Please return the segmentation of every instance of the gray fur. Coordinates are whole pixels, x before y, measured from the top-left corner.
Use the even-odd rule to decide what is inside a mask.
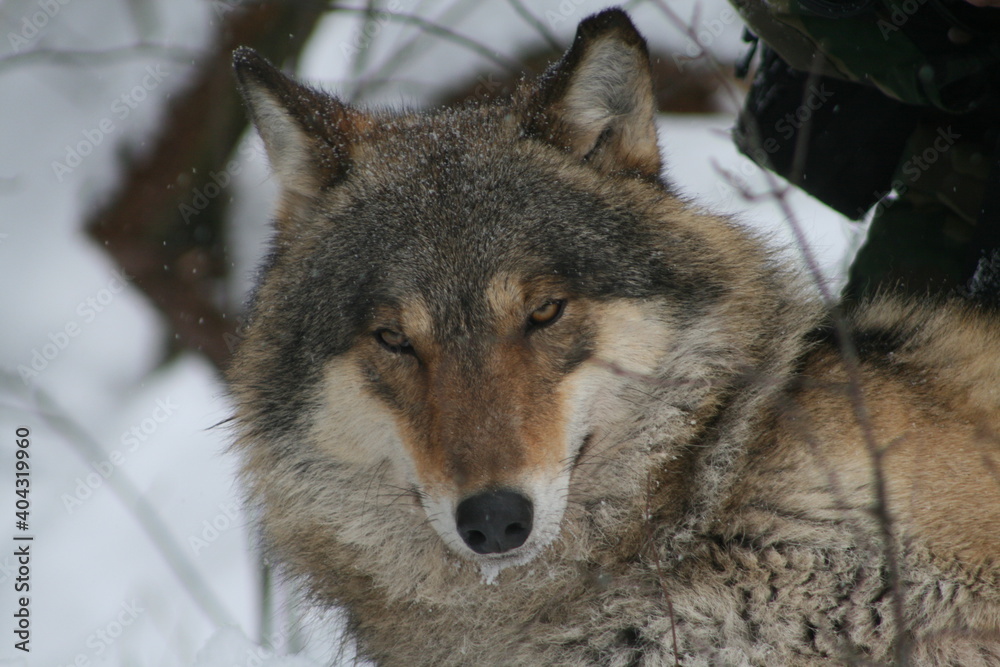
[[[858,342],[857,366],[844,360],[828,314],[764,245],[729,220],[700,213],[674,197],[654,172],[646,128],[652,123],[644,43],[623,13],[611,10],[585,21],[572,51],[537,84],[527,84],[508,105],[413,113],[361,114],[290,81],[245,51],[236,58],[242,89],[264,137],[284,136],[268,146],[286,191],[274,249],[255,297],[252,318],[231,370],[241,474],[268,555],[320,608],[344,608],[361,654],[383,665],[756,665],[883,664],[901,656],[914,665],[1000,666],[1000,572],[988,533],[1000,524],[1000,479],[989,476],[1000,464],[997,323],[959,304],[901,305],[889,300],[860,307],[845,323]],[[381,307],[426,303],[439,346],[477,377],[493,339],[486,292],[500,274],[553,283],[592,307],[593,326],[614,326],[599,315],[621,303],[644,313],[661,352],[651,373],[627,373],[584,331],[574,335],[592,356],[557,373],[560,383],[581,368],[603,371],[609,395],[600,405],[599,437],[564,463],[572,476],[558,537],[528,563],[506,567],[485,578],[481,563],[449,549],[423,513],[423,493],[388,427],[376,421],[358,444],[323,439],[362,414],[329,413],[331,382],[360,382],[358,403],[420,423],[406,396],[392,394],[377,364],[352,361],[368,340],[372,319]],[[911,467],[925,441],[955,455],[933,470],[973,470],[961,479],[983,502],[972,510],[947,494],[909,495]],[[884,461],[892,492],[892,552],[874,515],[875,484],[866,442],[902,442]],[[595,117],[603,124],[610,97],[594,93],[598,109],[584,110],[577,90],[631,86],[625,112],[593,147]],[[302,166],[302,145],[314,152],[308,178],[297,179],[281,164]],[[871,435],[851,400],[861,391],[874,421]],[[900,585],[891,588],[890,552],[898,555]],[[596,61],[620,70],[601,77],[586,68]],[[956,518],[950,527],[935,518],[938,511]],[[359,452],[373,443],[391,454]],[[345,389],[337,405],[355,405]]]

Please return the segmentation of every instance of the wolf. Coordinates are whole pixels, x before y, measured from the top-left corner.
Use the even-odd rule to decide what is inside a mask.
[[[962,300],[915,302],[884,297],[843,311],[822,301],[779,252],[730,219],[700,210],[676,195],[662,175],[647,47],[626,13],[613,8],[583,20],[569,51],[537,80],[522,82],[509,100],[425,111],[361,110],[288,77],[247,48],[233,56],[238,84],[280,187],[273,240],[230,371],[239,474],[267,556],[318,610],[342,609],[360,655],[380,665],[770,665],[877,664],[1000,666],[1000,323],[991,310]]]

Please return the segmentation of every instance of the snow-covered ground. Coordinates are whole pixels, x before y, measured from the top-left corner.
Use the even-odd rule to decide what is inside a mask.
[[[118,178],[120,152],[142,149],[171,93],[184,84],[190,60],[148,55],[89,65],[11,58],[32,50],[106,49],[147,40],[194,53],[210,39],[217,1],[7,0],[0,9],[0,329],[0,664],[40,666],[304,665],[328,663],[340,645],[326,631],[306,633],[310,649],[296,658],[277,658],[296,642],[278,639],[273,651],[259,647],[259,578],[247,523],[239,507],[224,428],[211,428],[229,414],[225,390],[207,361],[188,353],[155,371],[165,332],[162,319],[81,228],[87,213]],[[787,219],[772,201],[749,203],[719,175],[718,166],[736,174],[753,192],[767,191],[766,179],[734,149],[728,137],[732,115],[662,118],[660,140],[678,188],[706,208],[733,213],[787,247],[792,260],[800,262]],[[489,65],[484,59],[405,25],[388,24],[373,31],[366,71],[375,71],[395,47],[417,36],[417,47],[391,75],[400,84],[382,88],[367,101],[420,103],[451,80]],[[507,3],[392,1],[393,8],[442,21],[499,53],[511,54],[542,39]],[[262,160],[251,160],[228,192],[233,198],[235,275],[248,276],[260,254],[273,187]],[[300,73],[337,89],[351,91],[350,46],[364,43],[360,18],[341,14],[325,19],[306,48]],[[790,200],[813,249],[831,278],[842,268],[853,230],[840,217],[798,192]],[[685,19],[697,15],[703,42],[727,59],[741,50],[739,22],[723,0],[669,0],[669,6]],[[605,3],[582,0],[530,2],[531,11],[566,45],[578,21]],[[30,654],[15,648],[18,566],[13,537],[30,533]],[[29,531],[15,529],[15,440],[19,426],[30,430],[31,510]],[[634,18],[654,46],[692,46],[652,3],[637,3]],[[279,598],[275,624],[280,628],[293,614]],[[90,142],[88,153],[70,165],[69,148]],[[235,295],[248,288],[246,277],[232,286]],[[159,519],[141,515],[151,508]]]

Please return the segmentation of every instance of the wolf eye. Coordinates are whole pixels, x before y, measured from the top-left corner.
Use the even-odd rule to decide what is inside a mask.
[[[409,340],[404,334],[388,329],[377,329],[374,334],[376,339],[382,347],[394,353],[400,354],[403,353],[413,353],[413,347]]]
[[[564,309],[565,300],[554,300],[545,303],[530,314],[528,318],[528,324],[530,328],[539,328],[551,325],[559,319]]]

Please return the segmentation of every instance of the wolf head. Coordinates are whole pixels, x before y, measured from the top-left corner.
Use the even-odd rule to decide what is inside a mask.
[[[525,84],[508,103],[418,113],[362,111],[291,80],[246,48],[236,52],[238,82],[281,188],[274,245],[254,298],[251,319],[231,372],[247,476],[264,510],[304,524],[299,539],[323,530],[370,547],[433,539],[486,568],[525,563],[560,536],[567,502],[595,499],[611,481],[601,479],[626,441],[671,452],[704,427],[733,376],[752,360],[762,333],[760,295],[768,291],[750,277],[766,261],[759,247],[723,220],[690,212],[661,181],[649,63],[644,41],[623,12],[611,9],[583,21],[571,49],[536,82]],[[377,529],[393,505],[402,515],[393,528]],[[375,481],[396,494],[368,493]]]

